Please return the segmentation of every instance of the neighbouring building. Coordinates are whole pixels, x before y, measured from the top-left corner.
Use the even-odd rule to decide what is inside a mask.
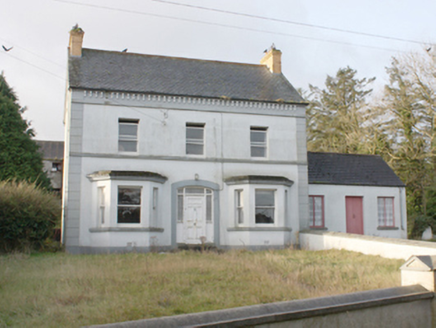
[[[51,182],[52,190],[61,194],[62,190],[63,168],[64,146],[64,142],[60,141],[47,141],[35,140],[38,146],[43,159],[43,169],[46,173]]]
[[[407,221],[405,185],[380,156],[347,154],[308,152],[309,190],[309,213],[310,229],[325,230],[394,238],[407,238]]]
[[[298,231],[310,228],[306,135],[305,102],[281,72],[281,52],[272,46],[258,65],[147,55],[82,48],[83,32],[79,27],[70,32],[67,93],[65,113],[65,160],[63,196],[63,240],[67,250],[72,253],[162,249],[169,249],[184,245],[211,245],[221,248],[278,248],[296,243]]]

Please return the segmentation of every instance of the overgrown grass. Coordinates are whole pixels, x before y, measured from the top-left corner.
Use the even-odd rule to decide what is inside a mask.
[[[189,251],[161,254],[88,255],[74,256],[61,253],[30,255],[16,254],[0,256],[0,326],[33,327],[66,327],[108,323],[220,309],[255,304],[331,295],[401,285],[399,268],[404,262],[400,260],[390,260],[343,251],[302,251],[289,249],[280,251],[231,251],[220,254],[212,252],[201,253]]]

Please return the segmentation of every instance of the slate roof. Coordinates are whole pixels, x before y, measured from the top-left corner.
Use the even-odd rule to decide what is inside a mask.
[[[366,155],[344,154],[334,153],[308,152],[308,170],[309,184],[323,184],[346,185],[383,186],[404,187],[405,185],[388,165],[380,156],[374,155]]]
[[[52,160],[56,159],[58,160],[62,160],[64,155],[64,142],[60,141],[47,141],[35,140],[38,146],[40,147],[39,150],[44,160]]]
[[[294,88],[282,74],[273,74],[263,65],[246,64],[170,57],[88,49],[83,49],[81,57],[69,57],[69,84],[71,88],[125,92],[132,92],[182,96],[191,96],[213,98],[220,98],[227,97],[233,100],[248,100],[272,102],[303,103],[305,102]]]

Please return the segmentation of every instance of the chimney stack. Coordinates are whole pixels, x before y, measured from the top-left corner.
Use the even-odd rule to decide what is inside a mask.
[[[77,24],[71,29],[70,33],[69,48],[69,55],[72,56],[76,56],[81,57],[82,55],[82,47],[84,32]]]
[[[272,44],[272,45],[269,49],[265,50],[265,54],[261,61],[260,60],[261,65],[266,65],[269,70],[273,73],[281,73],[281,57],[282,53],[280,50],[276,49],[274,44]]]

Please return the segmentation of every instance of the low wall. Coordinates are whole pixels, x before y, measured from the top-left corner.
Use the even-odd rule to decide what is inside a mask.
[[[432,242],[377,237],[326,231],[301,231],[299,234],[299,243],[302,249],[313,250],[340,249],[348,250],[362,253],[368,255],[378,255],[387,258],[407,260],[411,255],[436,255],[436,243]]]
[[[301,328],[334,327],[413,327],[428,328],[432,327],[432,300],[435,294],[428,291],[420,285],[409,286],[360,292],[327,297],[258,305],[222,310],[126,322],[104,325],[92,326],[96,327],[117,327],[134,328],[138,327],[157,328],[184,327],[243,327],[247,326],[256,327],[280,328],[289,326]]]

